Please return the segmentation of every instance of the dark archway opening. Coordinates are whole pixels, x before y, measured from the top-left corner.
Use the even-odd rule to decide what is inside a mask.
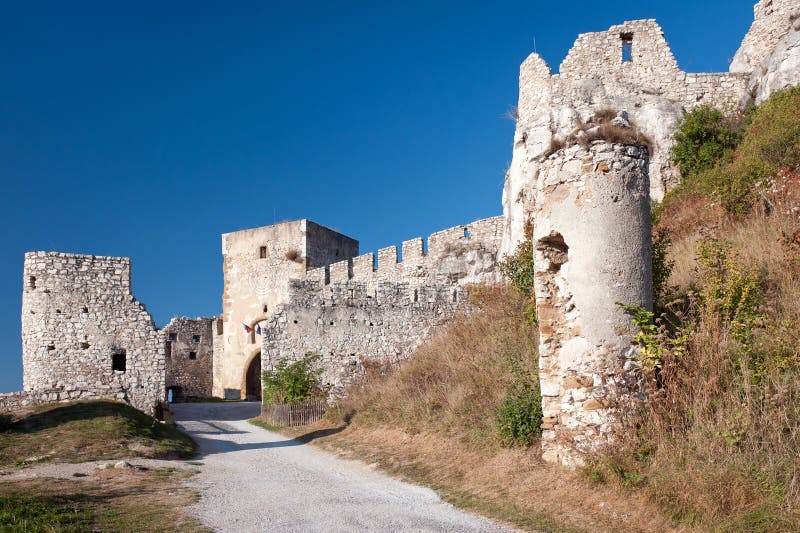
[[[246,376],[246,400],[251,401],[261,401],[262,397],[261,376],[261,355],[259,354],[252,359],[248,368]]]

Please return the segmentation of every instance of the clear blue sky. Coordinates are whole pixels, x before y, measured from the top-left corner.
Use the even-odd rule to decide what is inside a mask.
[[[0,392],[21,388],[20,318],[23,253],[34,249],[132,257],[134,292],[162,326],[174,315],[213,315],[220,311],[222,286],[220,233],[306,217],[359,239],[362,253],[468,221],[499,214],[503,175],[511,157],[513,124],[502,116],[517,100],[518,64],[536,47],[555,71],[579,32],[602,30],[625,19],[658,18],[682,68],[689,71],[723,71],[750,24],[754,0],[510,2],[428,1],[380,2],[82,2],[4,2],[0,13],[0,225],[5,233],[0,264]]]

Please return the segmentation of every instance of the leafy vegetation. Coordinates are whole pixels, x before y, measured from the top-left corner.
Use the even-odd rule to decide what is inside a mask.
[[[658,504],[675,524],[708,530],[739,531],[797,530],[800,526],[800,320],[800,291],[798,287],[800,246],[800,88],[775,94],[752,114],[736,149],[690,175],[659,210],[656,231],[676,231],[671,243],[657,251],[653,262],[669,265],[667,278],[656,292],[656,315],[639,308],[628,308],[640,330],[635,336],[650,398],[620,446],[588,470],[591,479],[642,493]]]
[[[321,355],[308,353],[301,359],[290,363],[285,360],[280,360],[274,368],[263,371],[262,376],[264,402],[277,404],[305,403],[327,396],[320,383],[321,369],[317,364]]]
[[[714,167],[725,155],[730,153],[739,143],[741,139],[740,124],[724,115],[721,111],[707,105],[703,105],[690,110],[678,124],[674,135],[675,143],[672,155],[672,159],[679,167],[684,180],[690,180],[694,177]]]

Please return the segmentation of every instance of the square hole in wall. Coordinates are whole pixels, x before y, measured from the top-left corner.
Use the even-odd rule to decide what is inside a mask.
[[[112,354],[112,370],[115,371],[126,372],[126,350],[118,350]]]
[[[170,341],[176,341],[177,339],[177,333],[169,333],[169,335],[168,337]]]
[[[218,319],[216,323],[216,329],[217,335],[222,335],[224,331],[223,321],[222,319]]]
[[[189,359],[192,360],[196,360],[197,358],[197,353],[194,351],[190,351],[189,354]]]
[[[86,350],[89,349],[90,345],[88,342],[82,342],[80,345],[80,346],[82,350]]]
[[[29,288],[34,289],[36,288],[36,277],[34,276],[30,276],[28,282],[29,280]]]
[[[53,351],[55,350],[55,346],[54,344],[50,344],[47,346],[47,350],[49,351]]]
[[[259,258],[263,259],[267,257],[267,247],[265,246],[261,246],[259,249]]]
[[[195,343],[199,343],[201,339],[202,338],[198,335],[193,335],[192,338],[192,342]]]
[[[621,37],[622,49],[622,62],[625,63],[632,62],[633,60],[632,52],[633,38],[633,33],[624,33],[619,37]]]

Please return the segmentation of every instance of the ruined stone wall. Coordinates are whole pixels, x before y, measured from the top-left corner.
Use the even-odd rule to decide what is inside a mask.
[[[289,279],[304,279],[307,266],[326,265],[329,261],[345,259],[358,254],[358,242],[329,229],[304,219],[270,226],[234,232],[222,235],[224,287],[221,325],[214,332],[215,353],[213,368],[213,391],[215,396],[231,399],[243,398],[245,393],[247,369],[255,357],[260,357],[260,345],[254,334],[245,331],[244,325],[254,328],[269,318],[274,308],[289,299]]]
[[[402,261],[399,259],[397,246],[390,246],[379,250],[377,256],[372,252],[334,263],[326,267],[309,270],[307,278],[324,284],[350,281],[362,283],[371,288],[382,282],[407,283],[411,288],[423,285],[440,283],[458,285],[499,282],[500,278],[496,266],[496,258],[502,237],[503,217],[493,217],[437,232],[429,236],[427,243],[427,252],[422,238],[411,239],[403,242],[401,247]]]
[[[165,344],[163,332],[157,330],[145,307],[132,296],[130,262],[128,258],[105,257],[47,252],[33,252],[25,254],[22,313],[23,382],[25,391],[55,393],[59,398],[86,397],[107,398],[125,401],[151,415],[165,396]]]
[[[760,0],[754,7],[754,21],[732,61],[729,70],[734,73],[741,73],[749,75],[758,72],[765,60],[772,52],[780,41],[789,31],[793,22],[792,17],[797,14],[800,9],[797,0]]]
[[[293,282],[289,298],[264,325],[262,361],[273,364],[284,357],[294,361],[309,352],[322,355],[324,378],[339,394],[348,382],[362,371],[361,359],[395,362],[409,356],[435,328],[447,323],[459,311],[469,311],[466,285],[501,281],[496,259],[502,234],[502,217],[494,217],[434,233],[428,238],[426,251],[422,237],[402,243],[402,261],[398,261],[398,247],[392,246],[378,250],[377,258],[371,253],[309,271],[306,279]]]
[[[542,452],[545,460],[571,466],[581,465],[585,458],[613,440],[620,422],[640,393],[640,379],[633,360],[638,349],[630,344],[636,327],[617,303],[642,305],[649,310],[652,306],[652,281],[649,186],[647,172],[647,151],[642,148],[595,141],[586,149],[575,146],[558,151],[543,162],[536,188],[534,244],[535,293],[540,334],[539,359],[543,414]]]
[[[172,319],[164,329],[166,336],[166,388],[173,391],[173,402],[188,398],[206,398],[212,396],[212,385],[214,338],[212,334],[215,318],[198,318],[194,319],[183,317]]]
[[[703,103],[724,109],[734,109],[747,91],[749,75],[740,73],[687,73],[680,70],[660,27],[654,20],[637,20],[613,26],[608,31],[581,34],[561,65],[559,73],[554,75],[545,61],[537,54],[532,54],[521,64],[517,127],[515,132],[512,162],[507,175],[503,193],[503,205],[506,221],[501,254],[511,254],[524,236],[524,226],[532,221],[535,183],[539,170],[541,156],[548,151],[553,139],[563,139],[603,108],[627,112],[629,117],[653,142],[653,152],[649,155],[650,195],[657,201],[678,182],[679,174],[669,161],[675,126],[687,109]],[[624,55],[626,42],[630,45],[629,58]]]
[[[353,281],[336,282],[322,286],[316,281],[293,281],[291,303],[281,305],[266,325],[263,341],[262,360],[266,368],[283,359],[293,361],[309,353],[321,355],[322,381],[330,387],[332,395],[341,395],[347,384],[364,372],[363,361],[395,363],[407,357],[437,328],[449,322],[458,311],[469,309],[468,297],[463,287],[446,284],[423,284],[412,288],[410,284],[384,281],[371,286],[363,282]]]

